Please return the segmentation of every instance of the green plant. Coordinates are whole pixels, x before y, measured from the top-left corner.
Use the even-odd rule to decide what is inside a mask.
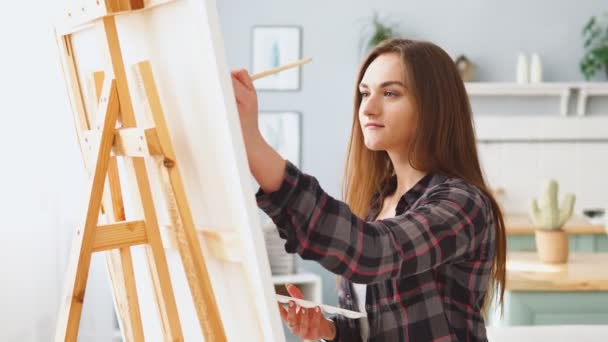
[[[592,16],[584,27],[582,33],[584,40],[584,45],[585,53],[580,62],[580,69],[584,76],[587,80],[591,79],[599,70],[603,69],[608,78],[608,28],[604,20],[603,24],[596,16]],[[607,15],[606,13],[603,18],[606,19]]]
[[[393,38],[398,36],[397,25],[393,24],[384,23],[382,19],[381,19],[376,11],[374,13],[369,24],[362,29],[370,31],[368,33],[363,35],[362,39],[364,40],[361,45],[365,44],[364,45],[365,50],[368,51],[370,50],[383,41],[388,39]]]
[[[575,196],[572,194],[566,194],[564,197],[564,204],[561,209],[558,206],[558,183],[554,180],[549,180],[545,188],[543,203],[543,205],[540,209],[536,199],[533,199],[530,208],[530,215],[535,227],[545,230],[556,230],[560,229],[572,214],[575,200]]]

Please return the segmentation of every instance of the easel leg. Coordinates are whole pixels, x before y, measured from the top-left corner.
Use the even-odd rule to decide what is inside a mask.
[[[143,158],[133,158],[133,166],[135,170],[142,205],[145,219],[148,238],[148,243],[145,247],[151,277],[154,287],[156,300],[163,324],[164,336],[171,341],[183,341],[183,337],[172,286],[165,253],[161,238],[153,202],[149,181]]]
[[[109,272],[114,295],[116,298],[116,302],[123,335],[126,341],[143,341],[143,330],[135,283],[132,258],[130,248],[126,247],[106,252],[106,261]]]
[[[124,247],[117,250],[113,250],[106,252],[106,264],[109,272],[119,318],[121,322],[122,331],[126,342],[137,341],[144,341],[143,330],[134,274],[131,252],[129,247]],[[124,208],[122,202],[122,197],[118,175],[118,168],[116,158],[112,156],[108,174],[108,187],[111,198],[106,198],[106,207],[112,209],[107,215],[112,215],[115,221],[125,221]]]
[[[137,293],[131,252],[129,247],[124,247],[117,250],[110,250],[105,253],[106,259],[106,263],[118,313],[117,313],[123,335],[126,342],[144,341],[142,322]],[[107,211],[106,215],[113,218],[114,222],[125,221],[125,215],[117,161],[116,157],[111,157],[108,169],[107,180],[107,186],[105,187],[103,204]],[[104,72],[94,72],[90,81],[90,85],[94,94],[93,98],[99,101],[99,99],[104,78]]]
[[[76,341],[90,264],[93,245],[100,212],[105,180],[108,168],[114,136],[114,128],[118,115],[119,106],[115,83],[113,79],[105,82],[102,92],[102,97],[97,115],[99,122],[96,132],[100,136],[96,141],[96,148],[97,154],[93,168],[94,172],[93,177],[88,180],[89,197],[88,206],[83,220],[73,242],[66,282],[67,286],[64,299],[58,320],[56,341]]]

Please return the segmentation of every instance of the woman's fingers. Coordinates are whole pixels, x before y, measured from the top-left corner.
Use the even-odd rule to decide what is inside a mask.
[[[299,312],[300,314],[300,320],[298,336],[303,337],[308,336],[308,332],[310,325],[310,312],[307,308],[301,307]]]
[[[281,318],[285,321],[293,334],[303,339],[310,339],[315,340],[321,338],[324,330],[323,326],[325,319],[319,307],[309,308],[305,308],[298,305],[293,301],[290,301],[287,310],[279,304],[279,309],[281,314]],[[295,298],[303,298],[302,292],[296,287],[288,283],[286,287],[290,295]]]
[[[252,87],[250,79],[246,70],[243,69],[239,70],[231,71],[231,79],[237,104],[244,132],[250,132],[251,129],[254,133],[257,126],[257,95],[255,89]]]
[[[241,102],[245,95],[245,87],[242,83],[242,82],[237,79],[233,74],[231,78],[232,80],[233,88],[235,92],[235,95],[237,102]]]
[[[243,81],[247,88],[253,91],[255,88],[253,84],[253,80],[252,80],[250,75],[246,70],[245,73],[243,75]]]
[[[323,318],[319,306],[309,310],[309,328],[306,336],[302,336],[305,338],[312,339],[318,339],[320,335],[320,326],[322,323],[321,319]]]
[[[254,90],[254,88],[250,77],[248,72],[244,69],[240,69],[232,72],[233,75],[243,87],[249,90]]]
[[[246,88],[250,90],[254,90],[253,82],[247,70],[243,69],[238,69],[240,70],[236,70],[235,75],[238,79]]]
[[[279,305],[279,309],[282,320],[286,322],[293,335],[297,336],[303,339],[317,340],[323,337],[327,333],[326,328],[324,325],[326,320],[319,307],[311,308],[304,308],[291,301],[288,305],[287,309],[280,304]]]
[[[282,320],[287,321],[288,317],[288,313],[287,309],[284,308],[282,303],[278,303],[279,310]]]
[[[296,319],[296,304],[292,301],[290,301],[289,304],[287,319],[287,321],[289,328],[293,331],[294,327],[295,329]]]
[[[292,297],[300,299],[304,299],[304,297],[300,289],[295,286],[291,284],[287,284],[285,285],[288,292]]]
[[[302,310],[303,308],[296,305],[296,310],[294,327],[292,329],[293,334],[297,336],[300,336],[302,328],[302,323],[303,319]]]

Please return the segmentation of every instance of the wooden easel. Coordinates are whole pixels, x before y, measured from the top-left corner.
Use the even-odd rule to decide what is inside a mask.
[[[114,16],[144,9],[142,0],[88,0],[75,2],[74,8],[67,10],[66,26],[57,28],[57,40],[79,141],[88,176],[86,207],[74,238],[69,262],[65,292],[57,325],[56,341],[75,341],[77,337],[91,257],[94,252],[105,251],[123,334],[127,341],[140,341],[144,339],[130,247],[144,244],[165,340],[182,341],[183,336],[153,200],[148,172],[143,158],[155,158],[162,178],[165,201],[170,209],[171,228],[184,267],[202,331],[206,341],[226,341],[226,336],[211,285],[179,171],[179,166],[168,131],[150,64],[144,61],[133,66],[138,74],[154,124],[152,128],[141,128],[136,121]],[[105,71],[93,73],[91,80],[98,100],[95,112],[88,112],[78,74],[77,61],[72,49],[71,35],[83,25],[101,25],[104,33],[100,48],[107,52],[107,66]],[[116,157],[125,158],[134,189],[140,200],[139,220],[126,221]],[[210,233],[209,239],[216,242],[220,251],[227,253],[221,242],[227,237]]]

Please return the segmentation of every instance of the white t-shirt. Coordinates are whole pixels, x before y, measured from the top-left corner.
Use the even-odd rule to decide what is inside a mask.
[[[357,284],[353,283],[354,290],[358,306],[359,311],[366,313],[365,305],[366,297],[366,284]],[[361,333],[362,341],[367,341],[369,336],[369,326],[367,318],[365,317],[359,319],[361,329]]]

